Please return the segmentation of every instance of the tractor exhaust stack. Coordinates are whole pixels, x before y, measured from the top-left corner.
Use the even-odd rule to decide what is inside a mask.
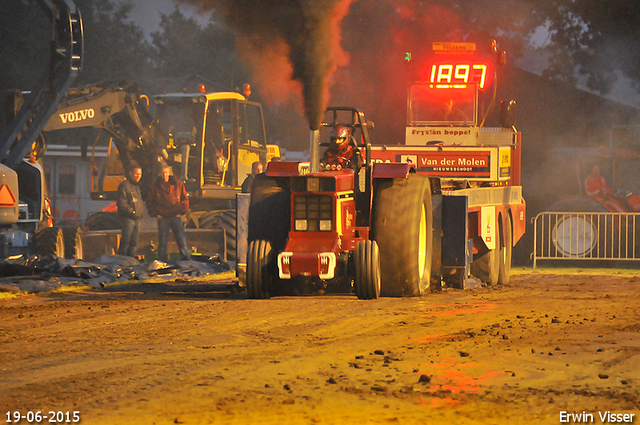
[[[319,172],[319,147],[320,129],[310,129],[310,153],[311,157],[310,164],[310,172],[315,173]]]

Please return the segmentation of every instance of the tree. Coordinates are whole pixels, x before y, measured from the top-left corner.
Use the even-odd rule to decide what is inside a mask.
[[[84,66],[76,84],[90,84],[104,80],[125,79],[138,80],[148,76],[151,70],[150,55],[151,51],[142,31],[136,23],[129,21],[129,16],[132,6],[130,2],[116,4],[109,0],[75,0],[82,14],[84,24],[85,46]]]
[[[235,37],[228,29],[213,20],[204,29],[192,18],[188,18],[176,7],[172,13],[168,15],[161,14],[161,30],[152,34],[152,45],[154,49],[152,56],[156,74],[165,77],[185,77],[189,75],[196,74],[211,80],[227,90],[233,90],[246,80],[246,75],[235,54]]]
[[[575,71],[587,78],[587,87],[605,94],[610,90],[616,80],[615,71],[635,81],[637,87],[640,82],[640,3],[632,0],[588,0],[577,2],[569,0],[562,0],[537,6],[540,14],[546,18],[549,34],[549,43],[545,48],[550,54],[550,66],[545,75],[576,84]]]
[[[49,58],[49,45],[51,34],[51,23],[46,17],[42,10],[34,0],[23,2],[19,1],[14,3],[11,7],[0,7],[0,93],[4,94],[6,90],[19,88],[27,91],[36,84],[40,76],[46,71]]]

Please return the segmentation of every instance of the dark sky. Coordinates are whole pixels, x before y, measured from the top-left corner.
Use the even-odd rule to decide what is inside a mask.
[[[130,15],[131,19],[139,25],[147,35],[159,29],[160,13],[167,14],[171,13],[178,2],[177,0],[130,0],[134,6]],[[631,89],[629,82],[625,78],[620,78],[619,82],[613,90],[606,97],[623,103],[637,107],[640,103],[640,96],[635,90]],[[196,12],[196,9],[184,3],[179,4],[180,9],[185,15],[196,18],[204,27],[209,20],[209,16]],[[518,65],[525,69],[531,70],[536,73],[540,73],[539,65],[544,62],[534,55],[529,61],[525,60],[519,61]],[[539,39],[538,45],[542,44],[546,39],[547,35],[543,28],[537,35]]]
[[[134,7],[130,14],[131,20],[137,23],[147,35],[148,34],[159,29],[160,18],[160,14],[170,14],[173,10],[177,2],[176,0],[130,0]],[[209,17],[199,13],[195,13],[195,9],[188,5],[181,3],[179,6],[181,11],[188,16],[192,16],[198,19],[203,26],[207,24]]]

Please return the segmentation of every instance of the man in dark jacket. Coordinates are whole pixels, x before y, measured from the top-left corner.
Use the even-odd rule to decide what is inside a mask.
[[[242,184],[241,189],[241,193],[250,193],[252,184],[254,179],[256,175],[262,173],[264,169],[263,165],[260,161],[256,161],[252,163],[252,172],[245,179]]]
[[[187,244],[184,226],[181,216],[185,214],[189,211],[189,200],[183,182],[171,174],[171,166],[165,165],[162,170],[161,174],[149,190],[146,200],[148,210],[150,215],[157,217],[159,238],[158,245],[158,249],[159,261],[168,262],[167,246],[169,231],[171,229],[180,252],[181,260],[189,260],[190,256]]]
[[[118,254],[132,257],[136,257],[136,250],[138,241],[139,225],[143,215],[143,201],[140,190],[139,185],[142,175],[142,168],[135,166],[129,169],[128,178],[119,185],[117,193],[117,206],[118,212],[121,222],[121,239]]]

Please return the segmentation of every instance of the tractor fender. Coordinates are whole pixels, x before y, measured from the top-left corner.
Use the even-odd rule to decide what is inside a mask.
[[[408,178],[409,174],[415,172],[414,164],[408,163],[375,163],[373,166],[373,178]]]

